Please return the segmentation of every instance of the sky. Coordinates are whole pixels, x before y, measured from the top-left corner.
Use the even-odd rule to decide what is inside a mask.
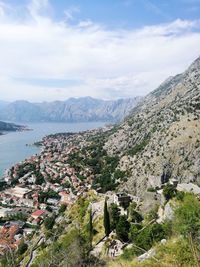
[[[0,0],[0,100],[11,101],[22,99],[34,102],[60,100],[64,100],[70,97],[76,97],[91,96],[96,98],[109,99],[125,98],[145,95],[154,89],[168,77],[183,72],[200,54],[200,0],[19,0]]]

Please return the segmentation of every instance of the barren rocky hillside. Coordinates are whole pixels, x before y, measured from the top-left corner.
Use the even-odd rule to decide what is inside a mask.
[[[121,169],[129,170],[129,180],[122,186],[129,191],[142,195],[146,189],[158,186],[163,182],[165,182],[170,178],[178,178],[179,181],[192,181],[200,183],[200,57],[183,73],[169,78],[154,91],[148,95],[140,105],[134,109],[132,114],[122,123],[114,134],[110,136],[105,145],[105,147],[109,154],[116,154],[121,155],[120,165]]]

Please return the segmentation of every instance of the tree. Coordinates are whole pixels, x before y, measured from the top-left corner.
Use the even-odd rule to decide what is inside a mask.
[[[42,185],[45,181],[43,176],[39,171],[35,171],[35,173],[36,179],[35,184],[40,185]]]
[[[164,187],[163,192],[163,194],[165,198],[167,201],[172,198],[176,195],[177,191],[174,185],[170,184],[168,184]]]
[[[92,214],[92,209],[90,209],[89,212],[89,220],[88,225],[89,239],[90,247],[92,247],[93,233],[93,229],[94,231],[93,227]]]
[[[107,201],[105,198],[104,211],[104,223],[105,235],[108,236],[109,236],[110,232],[111,232],[110,227],[110,218],[107,206]]]
[[[131,221],[132,222],[136,223],[140,223],[143,219],[142,215],[134,209],[130,209],[129,212],[129,218]]]
[[[23,241],[19,244],[18,250],[19,251],[17,251],[19,255],[25,254],[23,253],[28,249],[28,245]]]
[[[51,230],[53,228],[55,221],[55,216],[53,215],[54,216],[50,216],[45,219],[44,224],[44,225],[47,230]]]
[[[117,204],[112,203],[110,207],[110,211],[111,225],[111,229],[113,230],[115,229],[120,217],[120,210],[117,205]]]
[[[117,222],[116,231],[117,237],[121,240],[125,242],[129,241],[128,240],[128,235],[130,227],[130,223],[127,220],[126,216],[124,214],[122,217],[121,215],[118,224]]]
[[[133,201],[134,202],[131,202],[129,206],[127,211],[129,212],[127,213],[129,221],[130,221],[134,222],[135,220],[135,212],[137,212],[136,208],[137,210],[137,203]]]
[[[66,205],[62,204],[61,205],[59,209],[59,213],[64,213],[66,209]]]
[[[137,236],[134,238],[136,238],[135,241],[136,245],[146,250],[149,250],[155,242],[157,242],[165,238],[165,232],[164,227],[160,224],[155,223],[155,224],[150,225],[145,228],[139,232]]]
[[[129,235],[129,239],[133,241],[134,243],[136,239],[139,232],[139,230],[143,229],[142,228],[142,225],[140,224],[133,224],[130,226]]]

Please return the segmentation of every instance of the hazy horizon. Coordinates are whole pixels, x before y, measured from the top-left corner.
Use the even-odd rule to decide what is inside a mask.
[[[89,96],[78,97],[74,96],[75,97],[71,97],[61,100],[56,99],[54,100],[48,101],[44,100],[38,101],[34,101],[23,99],[18,99],[11,101],[7,101],[1,98],[0,100],[0,104],[1,102],[4,103],[10,103],[24,101],[24,102],[37,103],[44,103],[59,102],[63,102],[71,100],[87,99],[91,99],[103,101],[114,101],[123,100],[121,99],[125,100],[137,98],[141,98],[144,96],[127,97],[116,98],[110,99],[97,98]]]

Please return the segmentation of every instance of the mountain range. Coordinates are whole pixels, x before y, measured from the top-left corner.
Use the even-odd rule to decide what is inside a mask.
[[[81,98],[71,98],[65,101],[44,102],[40,103],[33,103],[26,101],[22,100],[9,103],[4,102],[0,101],[0,120],[23,122],[84,122],[97,121],[114,122],[121,121],[125,117],[130,114],[130,112],[138,103],[143,98],[137,97],[130,99],[121,99],[110,101],[103,100],[97,99],[90,97],[83,97]]]

